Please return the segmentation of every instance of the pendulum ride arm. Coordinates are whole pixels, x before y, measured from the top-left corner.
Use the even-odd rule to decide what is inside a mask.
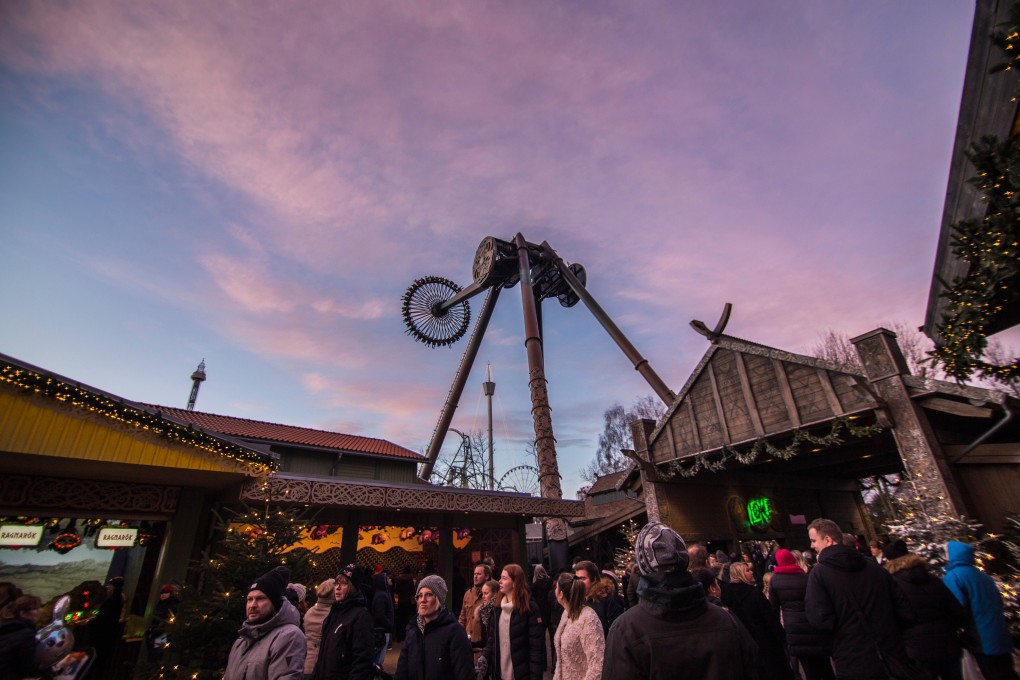
[[[547,242],[543,242],[541,248],[553,261],[572,290],[585,305],[620,348],[657,395],[667,407],[671,407],[676,395],[666,385],[653,369],[648,362],[637,350],[577,278],[567,265],[556,253]]]
[[[453,382],[439,420],[433,433],[419,477],[423,482],[428,482],[461,396],[483,336],[488,324],[501,287],[493,286],[489,290],[479,314],[477,321]]]

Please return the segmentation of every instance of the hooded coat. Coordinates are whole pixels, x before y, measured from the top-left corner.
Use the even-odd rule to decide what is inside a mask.
[[[395,680],[473,680],[474,674],[473,653],[466,633],[452,613],[444,608],[439,613],[436,619],[425,624],[424,631],[418,627],[417,618],[408,624],[395,675]]]
[[[302,679],[306,649],[305,637],[298,625],[300,618],[298,610],[285,598],[279,610],[269,620],[256,624],[243,623],[238,637],[231,649],[223,680],[298,680]]]
[[[734,615],[724,609],[708,603],[702,587],[688,571],[676,573],[641,575],[637,589],[639,603],[622,613],[611,628],[606,642],[602,676],[604,680],[748,680],[757,678],[757,648],[749,633]]]
[[[981,643],[981,653],[992,656],[1011,654],[1014,646],[1003,611],[1003,604],[1001,596],[992,578],[975,567],[975,550],[971,545],[951,540],[946,547],[949,560],[943,582],[963,606],[969,609]]]
[[[961,651],[957,636],[957,630],[965,627],[967,623],[966,612],[943,582],[929,573],[925,559],[915,554],[908,554],[888,561],[884,566],[893,576],[896,583],[908,600],[916,616],[916,622],[903,630],[904,643],[908,656],[922,664],[949,662],[960,657]]]
[[[722,586],[722,601],[744,625],[758,646],[760,674],[763,680],[793,680],[793,672],[787,659],[784,644],[784,631],[775,612],[759,588],[740,581],[732,581]]]
[[[377,633],[388,634],[392,632],[394,627],[394,612],[393,599],[389,589],[387,573],[380,572],[373,575],[373,586],[374,590],[371,607],[373,623]]]
[[[334,603],[323,624],[318,656],[313,675],[314,680],[370,680],[374,657],[374,638],[372,617],[367,608],[365,596],[358,590],[352,589],[346,599]]]
[[[913,623],[914,617],[911,607],[889,573],[875,562],[867,560],[853,547],[839,544],[827,547],[819,554],[817,566],[809,573],[805,602],[806,615],[810,625],[833,633],[832,659],[838,679],[885,680],[888,676],[883,659],[907,661],[902,642],[901,626]]]

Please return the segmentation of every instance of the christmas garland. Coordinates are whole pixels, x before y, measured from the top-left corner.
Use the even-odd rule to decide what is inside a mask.
[[[763,452],[774,459],[788,460],[799,454],[801,445],[806,442],[816,446],[827,447],[836,446],[845,442],[842,435],[844,431],[854,437],[861,438],[873,436],[884,429],[880,424],[856,425],[847,418],[840,417],[833,420],[830,432],[823,436],[816,436],[805,430],[795,429],[790,444],[780,449],[764,438],[756,440],[749,450],[741,451],[727,446],[723,447],[716,460],[711,460],[708,454],[697,456],[691,463],[685,463],[679,460],[674,461],[659,475],[661,480],[669,480],[678,475],[687,478],[694,476],[703,470],[714,472],[722,471],[730,460],[734,460],[744,465],[751,465]]]
[[[980,190],[989,206],[984,219],[963,220],[953,225],[953,253],[970,267],[967,275],[952,282],[941,295],[949,302],[937,331],[941,339],[939,346],[930,353],[934,361],[943,363],[946,374],[961,380],[977,375],[1007,383],[1020,378],[1020,358],[1003,365],[993,364],[982,359],[987,347],[988,329],[1007,305],[1016,305],[1020,300],[1017,285],[1020,274],[1020,204],[1020,136],[1014,135],[1002,141],[993,136],[984,136],[965,154],[979,173],[968,181]],[[1006,61],[996,66],[991,72],[1012,72],[1016,78],[1016,93],[1020,93],[1020,3],[1015,3],[1011,9],[1010,20],[990,37],[1004,54]]]

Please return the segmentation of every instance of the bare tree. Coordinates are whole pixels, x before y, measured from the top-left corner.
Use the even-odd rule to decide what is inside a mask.
[[[622,454],[620,450],[634,446],[629,423],[638,419],[648,419],[657,420],[664,414],[666,409],[662,402],[653,396],[646,396],[636,401],[628,410],[617,402],[603,413],[603,432],[600,434],[594,460],[580,474],[586,481],[594,482],[596,478],[625,469],[629,461]]]
[[[917,329],[900,321],[886,326],[896,334],[898,343],[912,373],[919,376],[945,377],[940,371],[933,375],[932,360],[928,354],[934,346],[930,339]],[[830,330],[820,336],[819,342],[812,348],[812,353],[819,358],[841,364],[860,367],[861,363],[848,335],[834,330]]]

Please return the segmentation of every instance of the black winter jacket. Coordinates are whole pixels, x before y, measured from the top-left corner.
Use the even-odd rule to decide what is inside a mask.
[[[809,623],[805,611],[805,597],[808,579],[807,573],[796,574],[774,573],[770,586],[770,602],[776,614],[782,613],[782,624],[785,631],[787,647],[791,656],[798,657],[828,657],[831,653],[831,635],[826,631],[816,628]]]
[[[740,581],[732,581],[722,586],[722,601],[744,625],[758,646],[759,658],[759,674],[763,680],[794,680],[791,667],[786,657],[784,642],[784,632],[779,622],[779,618],[759,588]]]
[[[474,676],[472,648],[466,633],[450,611],[443,609],[435,620],[426,624],[424,634],[417,624],[417,618],[408,624],[394,679],[399,680],[472,680]]]
[[[21,618],[16,618],[0,625],[0,680],[15,680],[32,675],[36,675],[39,670],[36,658],[35,624]]]
[[[875,563],[868,561],[853,547],[842,545],[831,545],[820,553],[817,564],[809,574],[805,602],[808,621],[814,626],[834,633],[832,657],[838,680],[885,680],[887,676],[879,650],[884,657],[906,659],[902,641],[901,627],[914,621],[912,609],[889,573]]]
[[[312,680],[368,680],[371,676],[374,653],[372,616],[366,607],[366,600],[360,592],[355,591],[344,600],[334,603],[323,624],[318,656]]]
[[[949,662],[960,657],[961,650],[956,631],[966,627],[968,620],[967,612],[941,580],[929,573],[924,559],[913,553],[887,562],[886,568],[893,576],[896,584],[907,598],[916,616],[916,622],[903,630],[904,644],[908,655],[920,663],[938,663]]]
[[[612,626],[606,643],[602,679],[609,680],[751,680],[757,677],[756,646],[747,630],[733,614],[707,602],[703,588],[687,571],[674,574],[657,574],[641,576],[637,590],[639,601],[619,617]]]
[[[531,601],[530,612],[522,613],[515,610],[511,613],[509,633],[510,651],[514,680],[542,680],[546,659],[545,630],[541,615],[535,603]],[[499,620],[503,610],[498,606],[494,606],[489,625],[489,634],[484,653],[492,680],[503,680],[500,670],[500,639]]]

